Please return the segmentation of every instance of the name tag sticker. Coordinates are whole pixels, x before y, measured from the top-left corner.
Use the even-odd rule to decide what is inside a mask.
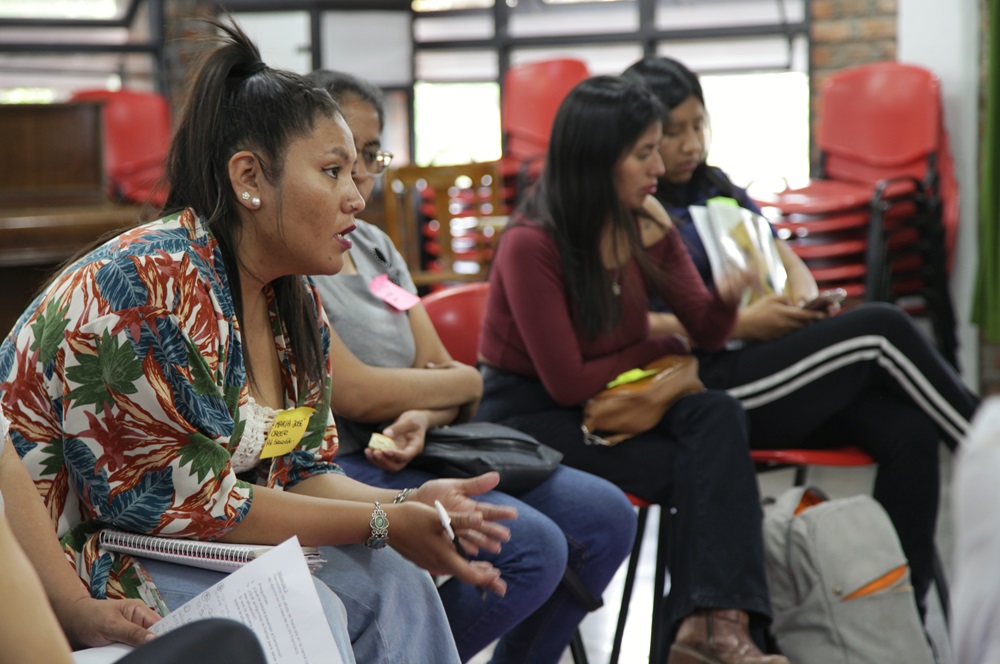
[[[381,274],[370,282],[369,289],[374,295],[399,311],[405,311],[411,308],[420,302],[420,298],[401,287],[391,282],[387,274]]]
[[[312,407],[300,407],[293,409],[280,411],[276,414],[274,423],[266,439],[260,457],[262,459],[284,455],[292,451],[300,442],[306,430],[311,415],[316,411]]]

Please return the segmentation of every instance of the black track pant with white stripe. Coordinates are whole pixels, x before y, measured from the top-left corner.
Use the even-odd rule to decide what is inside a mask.
[[[932,577],[933,538],[939,499],[938,443],[943,442],[954,450],[967,433],[970,419],[980,400],[966,386],[905,312],[892,305],[873,303],[857,307],[779,339],[699,356],[702,381],[710,388],[727,390],[741,401],[750,418],[750,444],[752,448],[828,448],[856,444],[879,462],[874,494],[892,518],[911,567],[917,598],[923,598]]]

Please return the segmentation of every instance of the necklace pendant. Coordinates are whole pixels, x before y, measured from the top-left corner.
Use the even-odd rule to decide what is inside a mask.
[[[615,296],[620,296],[621,292],[621,287],[619,283],[617,282],[613,282],[611,287],[612,291]]]

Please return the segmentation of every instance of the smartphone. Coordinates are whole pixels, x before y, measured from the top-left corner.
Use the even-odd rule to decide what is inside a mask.
[[[835,304],[839,304],[846,298],[846,291],[841,288],[832,289],[821,291],[818,296],[802,305],[804,309],[815,311],[825,311],[831,306]]]

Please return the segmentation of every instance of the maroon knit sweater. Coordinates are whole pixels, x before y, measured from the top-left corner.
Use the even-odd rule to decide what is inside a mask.
[[[648,321],[648,286],[636,261],[631,261],[620,271],[622,317],[614,331],[591,339],[574,323],[573,308],[565,287],[560,255],[552,236],[533,223],[521,221],[507,229],[491,267],[490,292],[479,344],[480,354],[486,362],[502,370],[539,379],[556,402],[566,407],[580,404],[596,394],[617,375],[666,354],[688,354],[688,345],[675,335],[650,337]],[[663,298],[687,330],[694,345],[713,351],[723,346],[736,320],[736,308],[727,305],[704,286],[677,232],[672,232],[648,249],[654,263],[662,267],[666,276]]]

